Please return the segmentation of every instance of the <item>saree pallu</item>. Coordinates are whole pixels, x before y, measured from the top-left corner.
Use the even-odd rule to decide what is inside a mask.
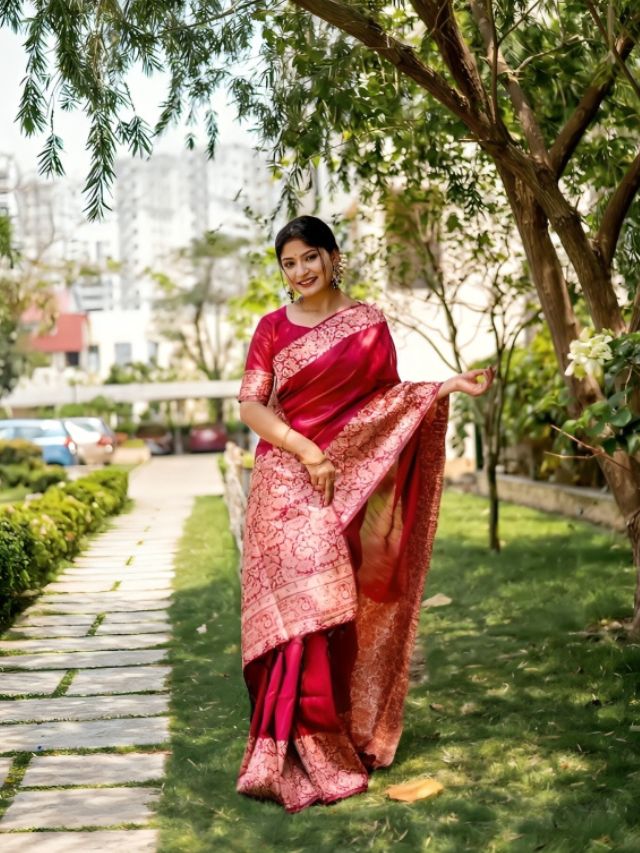
[[[258,447],[247,505],[242,566],[242,650],[244,674],[252,706],[250,732],[237,783],[239,793],[276,800],[292,813],[316,802],[328,803],[367,789],[369,770],[391,764],[401,735],[403,709],[423,589],[431,557],[442,488],[449,398],[436,399],[441,382],[401,382],[397,376],[395,350],[383,313],[375,306],[359,303],[316,325],[274,354],[265,344],[258,360],[248,359],[239,399],[267,400],[278,416],[318,444],[336,468],[334,501],[326,506],[322,493],[312,486],[306,467],[291,453],[263,442]],[[252,352],[260,352],[258,339]]]

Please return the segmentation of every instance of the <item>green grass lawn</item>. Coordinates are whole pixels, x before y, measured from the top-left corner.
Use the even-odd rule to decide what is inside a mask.
[[[433,853],[493,851],[576,853],[612,850],[628,853],[640,851],[640,647],[614,630],[580,633],[600,620],[630,616],[634,577],[627,540],[599,528],[512,505],[502,506],[501,535],[504,546],[499,556],[486,551],[487,501],[482,498],[448,491],[444,495],[439,529],[426,594],[444,593],[453,599],[449,606],[424,611],[418,648],[425,659],[407,699],[405,730],[393,767],[373,774],[369,792],[329,807],[314,807],[291,817],[273,803],[255,801],[235,794],[235,780],[247,733],[248,704],[240,669],[237,558],[220,498],[200,498],[185,530],[178,556],[172,655],[173,749],[160,808],[161,852],[206,853],[210,851],[427,851]],[[409,805],[387,800],[386,786],[423,775],[436,777],[445,787],[438,797]]]

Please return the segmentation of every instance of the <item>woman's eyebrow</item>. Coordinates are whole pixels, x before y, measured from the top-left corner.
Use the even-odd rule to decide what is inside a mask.
[[[312,252],[317,252],[317,249],[313,248],[309,250],[307,250],[301,254],[301,257],[306,255]],[[287,260],[292,260],[296,259],[291,256],[286,256],[282,258],[282,262],[286,261]]]

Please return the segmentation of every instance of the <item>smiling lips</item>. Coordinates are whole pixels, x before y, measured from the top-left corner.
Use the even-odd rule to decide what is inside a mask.
[[[303,281],[298,282],[298,286],[308,286],[314,283],[315,282],[317,277],[311,277],[313,278],[303,280]]]

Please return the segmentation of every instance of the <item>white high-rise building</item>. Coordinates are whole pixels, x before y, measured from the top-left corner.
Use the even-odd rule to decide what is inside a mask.
[[[15,158],[11,155],[0,153],[0,216],[7,216],[11,221],[15,232],[17,225],[17,221],[18,205],[16,192],[16,188],[19,181],[19,173]],[[14,239],[19,239],[18,235],[14,233]]]
[[[14,211],[19,245],[25,256],[42,264],[42,270],[54,289],[68,296],[76,313],[91,313],[86,357],[82,359],[90,376],[105,377],[114,364],[156,360],[161,367],[171,364],[174,344],[159,329],[153,303],[159,293],[152,272],[163,272],[180,284],[189,284],[194,270],[177,255],[210,230],[249,241],[262,237],[253,219],[244,212],[247,206],[258,216],[268,216],[277,202],[278,187],[264,161],[248,146],[220,144],[213,162],[201,151],[167,154],[159,153],[147,160],[129,158],[118,161],[113,206],[102,221],[89,222],[84,212],[83,180],[66,177],[50,180],[35,176],[20,177],[11,158],[0,159],[0,204]],[[216,279],[230,295],[241,286],[236,253],[216,261]]]
[[[110,310],[117,306],[119,298],[119,278],[115,263],[118,251],[116,219],[111,213],[99,222],[88,222],[83,209],[82,182],[67,178],[48,180],[35,176],[20,180],[17,190],[19,230],[22,252],[29,258],[43,264],[44,273],[54,284],[71,289],[80,311]]]
[[[266,163],[249,146],[218,145],[215,160],[209,160],[204,151],[188,151],[178,154],[157,154],[148,160],[130,159],[119,161],[117,168],[116,200],[122,280],[122,308],[139,308],[152,301],[155,288],[149,271],[172,272],[178,250],[188,248],[192,241],[200,238],[208,231],[217,230],[231,237],[251,239],[256,237],[256,226],[244,211],[247,205],[260,216],[268,215],[276,203],[277,187],[268,170]]]

